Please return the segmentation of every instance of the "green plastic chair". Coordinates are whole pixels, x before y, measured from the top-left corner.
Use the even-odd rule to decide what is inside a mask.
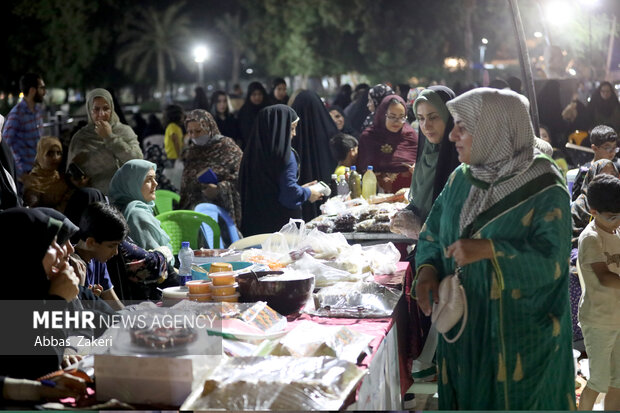
[[[207,215],[193,211],[187,210],[176,210],[157,215],[156,217],[161,223],[162,229],[170,236],[173,253],[177,255],[183,241],[189,241],[192,249],[199,249],[199,235],[202,230],[204,236],[203,224],[209,227],[213,235],[211,239],[213,245],[208,245],[212,248],[220,248],[220,229],[218,223]],[[204,240],[211,240],[206,235]]]
[[[180,195],[174,192],[167,190],[162,189],[155,191],[156,198],[155,201],[155,215],[162,214],[173,210],[173,206],[175,201],[180,203]]]

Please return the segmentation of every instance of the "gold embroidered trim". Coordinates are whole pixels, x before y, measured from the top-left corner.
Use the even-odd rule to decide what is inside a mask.
[[[532,208],[521,220],[522,225],[526,227],[530,226],[532,222],[534,213],[534,209]]]
[[[499,359],[498,367],[497,380],[499,382],[505,382],[506,380],[506,370],[503,357],[501,354],[498,355]]]
[[[517,359],[514,372],[513,375],[513,381],[517,382],[523,379],[524,373],[523,375],[522,363],[520,353],[517,353]]]

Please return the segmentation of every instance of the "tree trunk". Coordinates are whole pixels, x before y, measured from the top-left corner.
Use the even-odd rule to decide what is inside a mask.
[[[474,49],[474,45],[472,25],[472,18],[475,7],[476,0],[464,0],[464,11],[463,15],[464,21],[464,48],[466,52],[466,57],[469,62],[469,67],[466,73],[467,84],[470,84],[474,82],[475,76],[474,77],[475,70],[473,66],[476,59],[476,54]]]
[[[157,79],[158,77],[157,84],[157,88],[161,93],[160,101],[160,105],[162,110],[165,108],[166,104],[165,75],[165,69],[164,56],[161,52],[157,54]]]

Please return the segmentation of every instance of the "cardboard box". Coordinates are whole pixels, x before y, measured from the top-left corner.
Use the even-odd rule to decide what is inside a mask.
[[[173,406],[181,406],[192,390],[193,373],[192,368],[192,360],[188,358],[120,356],[104,354],[95,356],[96,397],[98,401],[105,401],[114,398],[127,403]]]

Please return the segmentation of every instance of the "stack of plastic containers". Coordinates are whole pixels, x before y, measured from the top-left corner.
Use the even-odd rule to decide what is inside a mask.
[[[189,290],[188,298],[190,301],[205,302],[237,302],[240,295],[237,291],[238,284],[235,281],[235,274],[232,270],[233,266],[229,263],[219,262],[215,262],[210,265],[208,279],[204,280],[193,280],[185,283]]]
[[[235,276],[230,263],[213,263],[210,269],[209,276],[212,281],[213,285],[211,289],[212,299],[215,302],[237,302],[240,295],[237,291],[238,284],[235,281]]]
[[[213,283],[211,281],[203,280],[193,280],[185,282],[189,290],[188,299],[191,301],[203,302],[207,302],[212,301],[212,287]]]

